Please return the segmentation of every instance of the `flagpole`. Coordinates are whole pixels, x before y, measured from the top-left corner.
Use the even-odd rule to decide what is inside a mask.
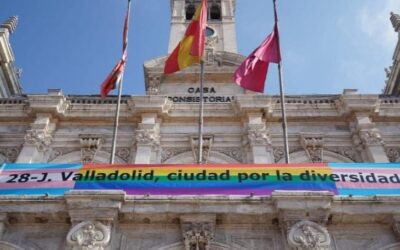
[[[280,94],[280,98],[282,114],[282,123],[284,142],[285,160],[286,164],[290,162],[289,155],[289,147],[288,140],[287,123],[286,112],[285,103],[284,88],[282,72],[282,58],[278,64],[279,80]],[[279,30],[278,27],[278,19],[276,5],[276,0],[273,0],[274,8],[274,13],[276,29]],[[279,54],[281,54],[280,46],[279,33],[278,31],[278,40]]]
[[[118,131],[119,123],[120,110],[122,95],[122,88],[124,75],[123,71],[119,80],[117,105],[116,108],[114,123],[113,132],[112,146],[110,160],[110,164],[114,164],[115,160],[115,156],[117,140]],[[123,57],[125,61],[122,63],[126,63],[126,55],[128,44],[128,38],[129,24],[131,5],[131,0],[128,0],[128,8],[127,21],[126,34],[124,34],[124,38],[127,39],[123,41]]]
[[[204,72],[204,62],[205,61],[201,60],[200,65],[200,99],[199,118],[198,145],[198,151],[197,162],[198,164],[202,164],[203,152],[203,135],[204,109],[203,92]]]

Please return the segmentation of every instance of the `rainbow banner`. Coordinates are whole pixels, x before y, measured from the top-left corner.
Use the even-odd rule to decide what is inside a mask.
[[[123,190],[129,195],[242,195],[269,196],[275,190],[308,191],[329,191],[337,195],[369,196],[374,195],[400,195],[400,164],[380,163],[358,163],[284,164],[242,164],[176,165],[133,165],[87,164],[2,164],[0,171],[0,195],[61,195],[70,190]]]

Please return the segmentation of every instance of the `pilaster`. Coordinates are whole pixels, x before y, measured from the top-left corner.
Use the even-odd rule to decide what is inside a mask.
[[[45,113],[37,113],[36,116],[36,120],[31,124],[31,128],[27,131],[24,139],[25,141],[24,145],[18,157],[16,162],[20,163],[24,163],[47,162],[47,155],[49,151],[49,147],[53,139],[52,135],[57,125],[52,121],[52,115]]]
[[[385,151],[384,144],[379,130],[375,126],[375,125],[371,120],[368,114],[364,113],[356,113],[354,116],[354,122],[351,127],[351,130],[353,134],[353,142],[362,153],[365,162],[390,162]]]
[[[275,208],[279,215],[279,223],[282,230],[283,236],[286,240],[286,249],[307,250],[322,250],[331,249],[330,246],[331,241],[329,233],[325,226],[328,221],[333,194],[328,192],[317,192],[299,191],[297,192],[283,191],[272,192],[272,197]]]
[[[67,236],[67,249],[76,250],[96,250],[111,249],[109,245],[118,220],[118,214],[125,199],[125,193],[122,191],[116,191],[70,191],[65,194],[65,198],[67,205],[68,212],[70,216],[72,226]]]
[[[142,119],[135,133],[136,150],[135,163],[138,164],[149,164],[156,161],[160,151],[160,125],[157,114],[152,113],[148,114],[142,114]]]
[[[266,127],[265,122],[263,118],[263,114],[259,112],[258,113],[254,112],[247,113],[247,125],[246,123],[247,131],[247,135],[244,141],[248,145],[246,145],[249,149],[250,155],[252,159],[253,163],[273,163],[274,161],[273,150],[269,133]]]

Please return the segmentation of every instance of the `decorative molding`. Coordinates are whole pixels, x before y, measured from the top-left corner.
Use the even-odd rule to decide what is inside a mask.
[[[390,147],[385,149],[386,154],[390,162],[398,162],[398,161],[400,157],[400,148],[398,147]]]
[[[137,130],[135,134],[135,138],[136,144],[141,145],[155,146],[159,146],[160,144],[160,137],[158,132],[154,129],[140,129],[142,130]]]
[[[174,148],[170,147],[172,148],[163,148],[161,154],[161,163],[163,163],[169,159],[175,156],[185,152],[187,152],[190,150],[187,148]]]
[[[104,139],[102,135],[84,134],[80,134],[79,137],[80,137],[81,151],[81,161],[85,163],[89,163],[94,161],[95,156],[101,147],[101,146],[104,141]]]
[[[214,148],[213,151],[221,153],[225,155],[234,159],[239,162],[243,162],[243,152],[241,148]]]
[[[251,146],[266,146],[271,145],[270,135],[269,134],[266,128],[258,128],[254,129],[250,129],[248,132],[248,139]]]
[[[44,129],[35,129],[27,130],[27,132],[24,138],[25,144],[27,145],[34,146],[41,152],[47,151],[50,144],[51,144],[53,137],[52,139],[51,132],[46,128]]]
[[[322,162],[323,160],[323,151],[324,139],[322,135],[308,135],[302,134],[300,140],[301,144],[312,162]]]
[[[185,250],[210,250],[211,243],[214,239],[215,224],[216,216],[214,215],[186,215],[180,217],[182,234],[184,242]]]
[[[71,249],[76,250],[103,250],[110,243],[111,235],[111,227],[105,225],[100,222],[96,221],[85,221],[78,224],[71,229],[67,236],[67,242]]]
[[[72,152],[77,151],[80,149],[78,148],[52,148],[52,151],[48,159],[48,162],[52,162],[53,161],[57,158],[61,156]]]
[[[127,163],[130,161],[131,151],[131,149],[129,148],[117,148],[116,153],[116,155],[122,159]]]
[[[395,31],[398,32],[400,29],[400,15],[396,14],[392,12],[390,14],[390,20]]]
[[[203,135],[202,154],[202,163],[207,163],[212,146],[213,142],[213,136],[207,135]],[[198,161],[198,149],[199,137],[193,136],[192,135],[190,139],[192,151],[193,152],[193,156],[196,162]]]
[[[358,153],[354,148],[350,147],[342,147],[338,146],[336,147],[328,147],[324,148],[328,151],[329,151],[333,152],[350,159],[355,162],[360,162],[361,160],[361,159]]]
[[[364,145],[369,146],[380,146],[384,144],[380,133],[379,133],[378,129],[374,128],[370,130],[363,130],[359,131],[359,135],[361,140]]]
[[[17,160],[18,156],[21,151],[21,147],[6,147],[4,148],[0,148],[0,154],[1,154],[5,157],[5,161],[10,162],[15,162]]]
[[[147,82],[147,87],[146,91],[148,95],[155,95],[159,94],[160,90],[161,80],[162,82],[162,76],[160,75],[149,75],[146,80]]]
[[[326,228],[316,223],[304,220],[299,222],[292,226],[288,234],[288,242],[290,246],[296,249],[301,250],[318,250],[329,249],[329,247],[331,242],[329,234]]]

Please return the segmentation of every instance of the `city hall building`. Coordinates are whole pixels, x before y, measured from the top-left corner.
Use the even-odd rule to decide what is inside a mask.
[[[72,190],[59,197],[46,194],[37,196],[15,195],[0,195],[0,250],[50,250],[65,249],[100,250],[105,249],[138,250],[274,250],[289,249],[314,250],[318,249],[357,250],[371,249],[390,250],[400,249],[400,196],[386,195],[362,196],[339,196],[327,191],[296,190],[292,191],[276,190],[269,196],[242,195],[238,196],[220,195],[127,195],[123,190]],[[60,89],[49,89],[48,93],[36,94],[22,93],[18,70],[14,66],[15,60],[9,40],[17,25],[17,18],[9,18],[0,27],[0,162],[17,163],[108,163],[110,157],[115,111],[117,98],[112,96],[103,99],[99,96],[65,95]],[[284,151],[281,120],[281,106],[279,97],[245,91],[233,82],[232,75],[245,58],[237,52],[235,20],[235,0],[209,0],[209,15],[205,61],[203,161],[209,164],[265,164],[284,163]],[[388,77],[384,93],[360,94],[355,89],[345,89],[342,94],[286,96],[286,106],[291,164],[310,163],[387,163],[400,161],[400,42],[394,53],[393,66],[386,70]],[[194,66],[174,74],[164,75],[163,71],[167,55],[144,62],[146,96],[122,96],[120,123],[116,153],[116,164],[155,164],[159,165],[180,164],[193,164],[197,162],[199,101],[199,67]],[[171,28],[168,55],[182,38],[199,0],[171,0]],[[392,13],[390,19],[396,32],[400,32],[400,16]]]

